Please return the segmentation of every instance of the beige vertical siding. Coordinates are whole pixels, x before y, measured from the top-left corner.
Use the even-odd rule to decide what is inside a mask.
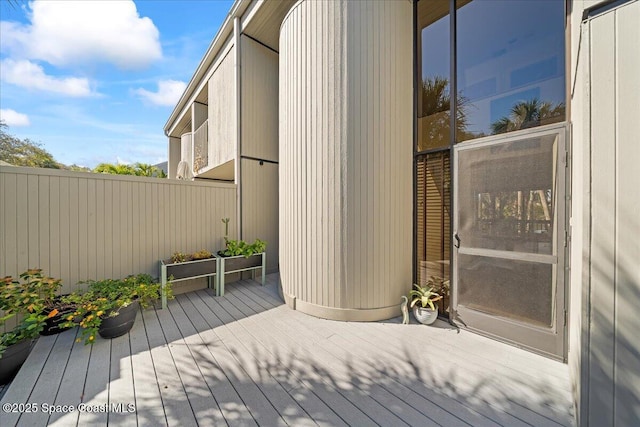
[[[241,57],[242,82],[241,87],[241,139],[241,155],[273,162],[278,161],[278,54],[244,35],[241,39],[242,46]],[[243,240],[252,241],[257,238],[267,241],[267,262],[269,271],[277,271],[278,264],[278,164],[265,162],[261,166],[257,160],[241,159],[242,214]]]
[[[169,179],[175,179],[176,177],[178,164],[181,159],[181,143],[180,138],[174,137],[168,137],[168,172],[167,174]]]
[[[278,161],[278,54],[243,35],[241,52],[242,74],[241,95],[242,133],[241,155],[274,161]]]
[[[0,277],[17,275],[29,268],[43,268],[45,275],[63,279],[63,292],[79,290],[78,281],[90,279],[119,278],[131,274],[148,273],[157,278],[159,259],[170,257],[174,251],[191,252],[204,248],[214,251],[223,247],[224,226],[220,219],[224,217],[235,218],[236,208],[236,186],[231,184],[207,183],[70,172],[31,168],[0,167]],[[229,233],[236,236],[234,225]]]
[[[412,242],[412,10],[410,1],[357,2],[341,1],[323,2],[301,1],[292,9],[283,22],[280,41],[280,262],[283,290],[289,303],[300,310],[323,317],[350,320],[372,320],[386,318],[399,314],[400,297],[411,288]]]
[[[214,72],[208,84],[209,153],[209,165],[218,166],[235,159],[237,139],[236,108],[237,108],[235,79],[235,66],[234,62],[235,52],[233,46]]]
[[[278,164],[263,162],[262,166],[257,160],[241,159],[242,179],[242,213],[243,239],[251,243],[257,238],[267,242],[267,267],[269,272],[277,271],[279,255],[278,214]]]
[[[581,107],[588,108],[589,128],[585,135],[590,152],[590,170],[581,171],[590,175],[590,189],[591,237],[588,243],[589,261],[586,311],[583,360],[583,392],[581,398],[581,425],[596,425],[623,426],[640,425],[640,343],[638,339],[640,328],[638,309],[640,305],[640,245],[637,238],[640,233],[640,199],[638,166],[640,162],[640,147],[638,143],[640,104],[640,58],[638,54],[640,43],[640,2],[630,2],[616,9],[608,11],[586,22],[583,42],[589,46],[587,62],[582,70],[589,76],[589,101]]]
[[[194,132],[207,120],[208,116],[208,106],[205,104],[194,102],[192,105],[192,132]]]

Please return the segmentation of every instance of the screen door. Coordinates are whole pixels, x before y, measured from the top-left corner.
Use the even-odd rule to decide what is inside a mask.
[[[564,229],[565,213],[565,180],[566,160],[564,139],[565,127],[553,126],[459,144],[454,149],[454,154],[453,301],[453,318],[466,327],[552,357],[563,359],[565,355],[564,335],[565,321],[564,255],[566,242]]]

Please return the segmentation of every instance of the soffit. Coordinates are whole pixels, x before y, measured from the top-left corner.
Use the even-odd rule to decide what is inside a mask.
[[[435,22],[445,16],[449,14],[449,7],[450,5],[448,0],[430,1],[423,0],[418,2],[418,27],[423,28]],[[456,8],[459,9],[472,1],[473,0],[458,0],[456,3]]]
[[[280,1],[273,1],[265,2],[256,12],[246,24],[242,32],[266,45],[275,51],[279,51],[279,43],[280,27],[284,18],[293,5],[298,1],[296,0],[284,0]]]

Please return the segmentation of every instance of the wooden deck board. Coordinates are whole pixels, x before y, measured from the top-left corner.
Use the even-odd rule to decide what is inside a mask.
[[[164,335],[156,312],[149,310],[143,311],[144,322],[150,347],[150,351],[161,395],[167,422],[168,425],[183,426],[197,425],[196,419],[189,402],[177,369]]]
[[[182,367],[180,371],[187,394],[197,419],[207,419],[218,425],[226,424],[211,388],[200,367],[206,360],[206,356],[202,358],[202,352],[206,351],[204,341],[199,337],[198,333],[185,313],[181,305],[176,301],[170,301],[168,307],[175,321],[178,332],[185,339],[172,338],[171,342],[175,344],[170,348],[176,359]]]
[[[180,303],[190,312],[194,312],[192,318],[196,318],[198,323],[202,321],[211,325],[211,329],[200,332],[200,337],[207,347],[201,354],[202,364],[205,370],[205,375],[210,386],[214,391],[214,395],[227,424],[231,426],[238,426],[257,425],[250,411],[244,410],[245,404],[236,390],[225,372],[218,362],[216,358],[227,357],[226,351],[221,348],[222,342],[214,331],[214,329],[223,325],[216,316],[207,316],[206,321],[202,314],[210,310],[197,293],[189,293],[188,302],[184,300]]]
[[[107,413],[107,421],[108,425],[119,426],[130,426],[137,423],[137,419],[135,411],[130,411],[129,404],[135,405],[135,397],[131,359],[130,343],[129,334],[112,339],[112,349],[110,369],[109,403],[112,405],[116,405],[113,410]]]
[[[55,401],[55,405],[74,405],[82,398],[91,351],[91,347],[83,345],[74,345],[71,352]],[[78,422],[79,414],[77,410],[69,413],[57,412],[50,414],[48,422],[48,426],[75,426]],[[79,339],[79,331],[75,338]]]
[[[2,397],[2,403],[110,404],[135,403],[134,413],[76,412],[68,414],[0,414],[0,425],[56,426],[115,425],[245,426],[250,425],[347,425],[544,426],[573,425],[570,389],[567,366],[465,331],[457,331],[443,323],[436,327],[399,324],[398,319],[372,323],[338,322],[319,319],[296,312],[284,306],[277,292],[277,276],[269,275],[265,287],[250,279],[229,284],[224,297],[215,297],[209,289],[179,295],[166,310],[141,310],[131,333],[113,340],[98,339],[91,347],[74,341],[76,330],[52,337],[41,337],[25,365]]]
[[[76,330],[67,330],[59,335],[40,374],[40,377],[29,397],[30,402],[39,402],[53,404],[67,363],[76,334]],[[40,410],[35,413],[27,414],[23,414],[18,421],[18,426],[29,426],[33,425],[46,424],[48,420],[48,414]]]
[[[226,299],[236,308],[249,316],[240,320],[235,324],[229,325],[230,331],[236,339],[236,345],[240,344],[245,348],[236,347],[236,351],[248,353],[254,358],[249,363],[253,365],[257,364],[260,372],[266,372],[279,383],[278,390],[283,389],[289,396],[280,403],[286,405],[292,398],[305,414],[298,413],[298,418],[291,420],[295,425],[300,425],[304,422],[312,424],[309,415],[317,423],[327,425],[346,425],[343,420],[334,413],[329,406],[320,399],[307,385],[303,384],[296,378],[294,373],[284,368],[280,362],[277,346],[265,344],[265,332],[260,324],[255,322],[250,316],[258,313],[250,309],[230,293]],[[287,412],[291,413],[291,407]]]
[[[91,351],[83,394],[81,402],[90,405],[104,405],[108,404],[110,364],[112,340],[108,340],[96,339],[96,342],[91,345]],[[108,418],[106,412],[87,412],[79,412],[78,425],[106,426]],[[69,371],[68,375],[73,375],[72,371]],[[85,345],[82,342],[75,345]]]
[[[307,330],[322,331],[327,329],[326,324],[331,325],[328,329],[333,331],[340,330],[353,341],[366,330],[373,330],[377,332],[375,336],[370,338],[374,347],[370,351],[374,353],[382,351],[387,352],[411,342],[412,328],[401,325],[392,325],[402,329],[394,329],[378,323],[352,323],[338,322],[312,318],[298,313],[293,314],[287,318],[292,322],[300,326],[310,325]],[[478,371],[483,373],[486,379],[488,372],[496,371],[496,364],[484,360],[485,363],[470,370],[467,365],[477,362],[476,358],[468,357],[469,351],[462,348],[437,352],[448,344],[444,339],[439,342],[435,342],[430,347],[430,351],[436,351],[436,355],[452,364],[452,359],[459,362],[457,369],[465,370],[464,374],[460,376],[456,383],[458,387],[465,382],[466,376],[473,375]],[[564,393],[565,399],[549,399],[553,400],[563,400],[565,404],[561,411],[550,407],[546,408],[553,420],[538,416],[528,408],[522,408],[518,402],[511,402],[511,410],[535,425],[554,425],[571,423],[570,408],[570,402],[567,398],[570,394]],[[503,344],[465,332],[465,338],[469,336],[476,341],[485,341],[480,343],[485,346],[496,346],[496,351],[494,358],[500,354],[511,353],[510,357],[522,357],[521,363],[525,363],[534,367],[540,366],[550,370],[556,367],[556,375],[558,366],[564,366],[536,355],[520,351],[505,352]],[[522,387],[528,383],[535,384],[540,382],[540,378],[527,378],[525,374],[516,385],[517,391],[527,390],[531,392],[532,388]],[[252,287],[251,292],[259,294],[265,301],[276,302],[271,295],[264,288]],[[537,389],[537,394],[525,396],[523,400],[527,402],[549,393],[542,393],[550,384],[541,384]],[[568,384],[568,378],[564,369],[565,375],[558,375],[544,379],[552,384],[549,391],[556,389],[556,382],[560,382],[563,378]],[[444,378],[440,378],[433,385],[437,391],[440,384],[446,384],[452,372],[445,372]],[[506,419],[496,421],[503,422],[507,425],[518,425],[518,420],[506,413]],[[502,374],[497,381],[503,381],[505,374],[513,374],[511,367],[507,366],[499,369]],[[393,356],[397,360],[408,359],[407,349],[403,353],[395,352]],[[395,345],[386,345],[381,349],[379,342],[388,342]],[[480,409],[485,412],[485,405],[479,404],[476,409]],[[494,387],[485,387],[495,391],[501,387]],[[398,332],[406,333],[404,337],[400,336]],[[422,385],[422,381],[417,381],[416,385]],[[412,327],[421,328],[420,324]],[[334,334],[335,337],[340,337],[340,334]],[[448,334],[453,331],[443,331]],[[473,395],[473,389],[468,394]],[[472,384],[477,387],[478,382]],[[432,396],[434,391],[429,390]],[[385,331],[389,334],[381,333]],[[527,353],[522,355],[517,353]],[[430,366],[427,362],[426,366]]]
[[[284,420],[261,388],[252,380],[250,375],[242,364],[242,360],[237,358],[240,356],[231,349],[227,341],[231,339],[232,335],[226,328],[224,324],[216,328],[216,332],[224,344],[224,347],[217,347],[218,352],[227,352],[217,359],[227,374],[234,387],[240,396],[258,424],[273,425],[285,425]],[[232,319],[228,313],[220,306],[218,302],[212,299],[207,299],[206,304],[209,309],[209,313],[205,312],[204,317],[217,317],[219,322],[224,318]]]
[[[137,423],[140,426],[152,425],[155,426],[166,426],[167,424],[163,403],[154,367],[142,313],[139,313],[136,321],[129,335],[131,350],[131,360],[135,393],[135,400]]]
[[[318,338],[282,322],[281,310],[277,309],[267,312],[270,324],[288,335],[290,339],[298,344],[299,348],[307,350],[307,358],[310,358],[309,368],[300,374],[305,376],[314,375],[320,375],[325,383],[332,385],[342,395],[355,405],[364,410],[367,415],[380,425],[438,425],[432,420],[421,416],[411,407],[366,378],[358,375],[357,366],[353,364],[354,361],[340,360],[328,352],[323,346],[322,338]],[[402,412],[402,417],[398,416]]]

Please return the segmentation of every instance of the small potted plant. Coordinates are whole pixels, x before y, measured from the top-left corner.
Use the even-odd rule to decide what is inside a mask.
[[[431,287],[433,291],[442,297],[437,303],[438,309],[441,314],[449,312],[450,296],[450,280],[437,276],[431,276],[427,281],[426,286]]]
[[[10,276],[0,279],[0,310],[3,314],[0,318],[0,327],[4,325],[6,321],[17,316],[21,316],[21,321],[12,329],[0,334],[0,385],[8,382],[18,370],[26,359],[35,341],[44,327],[46,320],[54,315],[45,313],[46,302],[55,299],[56,292],[61,285],[60,280],[42,276],[40,269],[30,269],[20,275],[20,281]]]
[[[135,276],[129,276],[124,279],[108,279],[88,282],[88,291],[83,294],[72,294],[64,298],[65,302],[75,303],[77,307],[74,313],[69,314],[63,326],[72,326],[76,324],[82,328],[82,334],[86,344],[94,342],[97,333],[104,338],[114,338],[126,334],[133,326],[139,307],[146,308],[155,301],[161,298],[163,292],[167,298],[172,298],[170,281],[162,291],[161,285],[157,283],[147,274],[140,274]]]
[[[414,317],[421,323],[427,325],[434,323],[438,315],[438,307],[433,303],[442,299],[442,296],[432,290],[434,289],[429,286],[420,286],[413,284],[414,288],[408,293],[411,300],[410,306],[413,308]]]

